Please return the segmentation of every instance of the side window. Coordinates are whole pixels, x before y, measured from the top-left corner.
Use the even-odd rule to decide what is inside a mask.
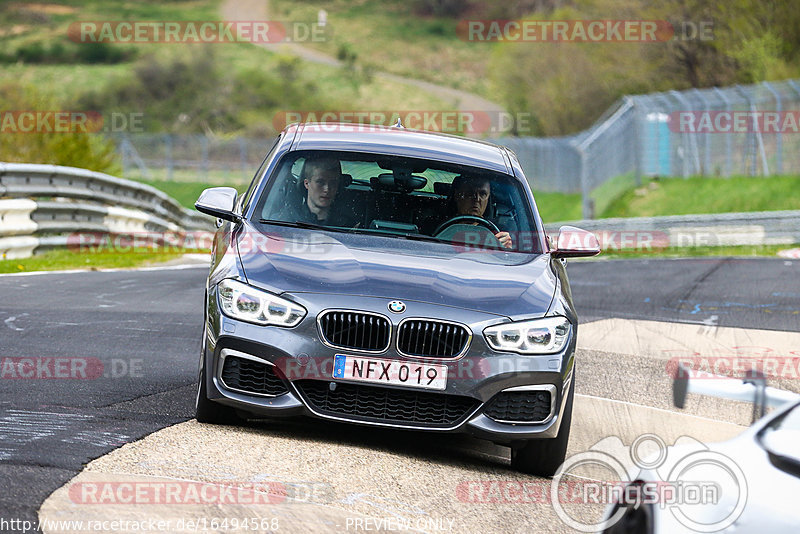
[[[270,161],[273,154],[282,136],[278,136],[273,143],[267,154],[256,172],[245,194],[240,197],[239,206],[239,213],[243,213],[248,206],[252,196],[268,162]]]
[[[295,155],[285,156],[280,165],[273,174],[269,191],[262,194],[260,218],[269,219],[281,219],[283,210],[288,206],[296,206],[305,201],[299,178],[306,157]]]

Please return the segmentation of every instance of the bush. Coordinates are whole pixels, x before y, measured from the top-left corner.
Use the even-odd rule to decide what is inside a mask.
[[[10,162],[66,165],[114,174],[121,170],[117,161],[114,144],[100,134],[76,133],[15,133],[3,132],[0,136],[0,161]],[[39,95],[35,88],[14,84],[0,86],[0,99],[4,104],[4,110],[34,110],[51,111],[59,108],[53,101]]]
[[[294,56],[278,55],[274,66],[232,71],[216,57],[213,48],[192,47],[188,52],[179,49],[170,57],[145,56],[135,63],[132,76],[126,73],[105,86],[91,90],[79,96],[74,104],[76,108],[125,113],[142,112],[144,130],[155,132],[221,134],[247,130],[272,135],[275,129],[272,122],[277,112],[289,110],[310,110],[331,109],[332,97],[321,94],[315,73],[303,70],[302,61]],[[367,69],[362,68],[350,79],[359,81],[368,74]]]
[[[76,57],[79,62],[91,64],[110,64],[119,63],[127,60],[130,55],[120,48],[104,42],[92,42],[88,43],[83,43],[78,46]]]
[[[23,63],[42,64],[74,64],[78,63],[93,64],[114,64],[124,62],[134,58],[135,50],[131,48],[124,48],[104,42],[73,44],[66,46],[61,42],[55,42],[50,47],[39,41],[22,45],[17,48],[13,55],[0,55],[0,62],[22,61]]]
[[[457,17],[467,10],[470,6],[470,2],[465,0],[415,0],[414,5],[414,9],[416,13],[426,16],[431,15],[445,17]]]
[[[41,42],[35,42],[30,44],[24,45],[19,47],[16,52],[17,59],[26,63],[42,63],[47,56],[47,52],[44,46]]]

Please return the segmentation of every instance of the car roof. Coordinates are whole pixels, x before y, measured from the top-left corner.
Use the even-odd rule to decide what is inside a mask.
[[[304,123],[288,126],[287,130],[297,128],[291,150],[324,150],[377,153],[428,159],[476,167],[514,175],[509,165],[505,148],[482,141],[440,133],[386,126],[344,123]]]

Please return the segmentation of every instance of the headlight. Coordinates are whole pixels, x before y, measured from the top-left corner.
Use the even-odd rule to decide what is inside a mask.
[[[218,291],[219,301],[222,311],[229,317],[247,322],[263,325],[271,325],[289,327],[294,327],[304,318],[307,312],[302,306],[267,292],[232,279],[226,279],[218,284]]]
[[[568,341],[571,328],[571,324],[565,317],[557,316],[519,322],[510,323],[488,327],[484,331],[484,336],[491,348],[499,351],[526,354],[550,354],[560,352]]]

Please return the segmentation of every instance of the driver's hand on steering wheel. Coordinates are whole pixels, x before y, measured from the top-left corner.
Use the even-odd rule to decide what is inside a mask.
[[[500,232],[494,235],[503,247],[509,249],[513,247],[512,238],[508,232]]]

